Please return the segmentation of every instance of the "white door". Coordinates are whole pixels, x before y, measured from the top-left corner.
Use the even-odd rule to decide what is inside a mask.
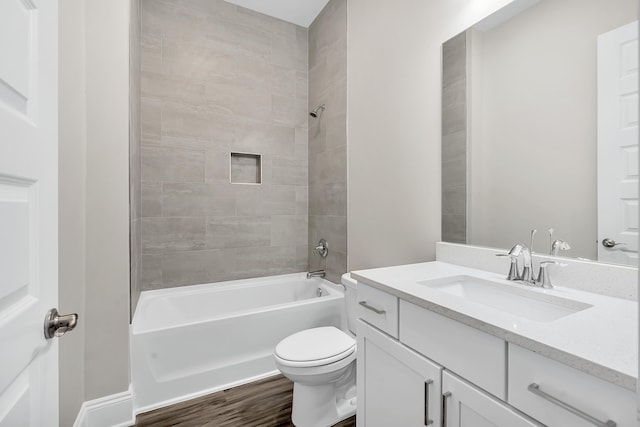
[[[57,127],[57,86],[58,66],[57,31],[57,0],[0,0],[0,326],[0,427],[58,426],[58,353],[57,340],[46,340],[44,336],[44,320],[46,312],[57,304],[57,158],[58,150]]]
[[[638,266],[638,21],[598,36],[598,157],[598,261]]]

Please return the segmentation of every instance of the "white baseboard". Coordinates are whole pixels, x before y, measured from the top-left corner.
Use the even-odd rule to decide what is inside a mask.
[[[79,412],[73,427],[128,427],[135,424],[135,417],[133,407],[133,399],[132,388],[130,384],[128,391],[115,394],[84,402]]]

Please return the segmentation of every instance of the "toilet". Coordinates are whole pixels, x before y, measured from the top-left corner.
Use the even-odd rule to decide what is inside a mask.
[[[285,338],[276,346],[274,354],[276,365],[282,374],[294,382],[292,413],[292,422],[297,427],[325,427],[330,426],[355,414],[356,408],[356,342],[355,338],[356,324],[356,281],[347,273],[342,276],[341,282],[345,287],[345,302],[349,334],[333,326],[308,329],[293,334]]]

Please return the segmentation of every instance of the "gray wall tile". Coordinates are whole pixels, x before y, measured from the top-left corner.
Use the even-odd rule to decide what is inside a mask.
[[[458,243],[466,243],[466,202],[467,126],[467,101],[466,96],[467,88],[466,31],[445,42],[443,47],[442,130],[442,228],[441,233],[443,241]]]
[[[447,241],[453,243],[466,243],[466,215],[454,215],[442,214],[442,234],[447,237]]]
[[[276,185],[272,185],[269,198],[271,215],[284,215],[307,214],[303,212],[297,212],[297,201],[298,193],[296,186]],[[306,207],[307,202],[305,197],[304,203]],[[301,188],[306,189],[306,186]]]
[[[162,130],[163,142],[165,137],[174,137],[176,141],[190,142],[189,148],[200,148],[205,149],[213,147],[228,146],[232,143],[234,136],[234,128],[235,120],[224,112],[220,112],[207,106],[199,105],[192,105],[176,102],[165,102],[162,111]]]
[[[166,216],[210,216],[235,215],[235,195],[233,189],[228,185],[208,183],[204,184],[196,183],[186,183],[170,184],[168,183],[163,185],[163,214]]]
[[[296,77],[298,73],[292,68],[275,65],[271,65],[269,74],[272,93],[278,95],[286,97],[294,97],[296,93],[297,83]]]
[[[144,146],[141,150],[142,159],[141,166],[141,178],[143,182],[204,182],[204,153],[200,151],[178,149],[174,148],[152,147]]]
[[[142,101],[140,95],[140,74],[142,67],[143,55],[142,51],[144,43],[140,33],[140,8],[138,2],[134,1],[131,4],[131,17],[129,45],[130,64],[129,73],[130,106],[129,111],[130,117],[129,140],[129,166],[130,188],[129,192],[130,208],[130,243],[129,247],[130,255],[130,318],[131,320],[138,301],[142,285],[140,278],[142,274],[141,257],[141,217],[144,207],[140,178],[141,172],[141,155],[140,151],[142,136],[142,132],[144,128],[142,114]]]
[[[152,71],[161,69],[162,63],[162,34],[159,32],[155,32],[151,30],[148,30],[141,34],[140,46],[141,66],[141,70],[146,71]]]
[[[271,243],[274,246],[288,246],[286,245],[298,246],[305,245],[308,240],[308,216],[296,215],[292,216],[286,215],[281,215],[279,216],[272,216]]]
[[[205,181],[209,182],[228,183],[230,182],[230,158],[231,150],[224,147],[220,147],[218,148],[208,149],[205,154]]]
[[[442,162],[442,184],[443,188],[462,187],[466,186],[466,160],[460,159],[461,160],[445,161]]]
[[[152,97],[168,99],[187,102],[202,102],[205,98],[205,85],[201,82],[183,79],[176,77],[165,76],[157,72],[141,71],[141,95],[145,97]]]
[[[301,160],[297,158],[274,156],[272,166],[272,180],[273,184],[308,186],[308,168],[305,160]]]
[[[455,161],[466,161],[467,149],[467,131],[465,129],[442,136],[442,162]]]
[[[346,0],[331,0],[309,28],[308,39],[309,50],[308,99],[308,110],[313,109],[322,104],[326,104],[326,108],[320,117],[309,121],[308,131],[309,219],[309,238],[308,245],[309,269],[325,268],[327,275],[327,279],[338,283],[342,274],[346,271],[347,258],[346,215],[347,211],[346,116]],[[323,260],[313,250],[320,238],[327,239],[329,246],[329,256]]]
[[[190,79],[205,80],[210,77],[232,77],[236,75],[236,61],[233,52],[222,49],[216,49],[217,45],[215,43],[197,42],[178,42],[171,40],[167,40],[162,45],[162,71],[164,75],[184,77]]]
[[[316,215],[326,215],[346,217],[347,213],[347,188],[346,184],[339,183],[333,184],[320,184],[314,183],[309,188],[310,195],[309,200],[309,211]]]
[[[141,254],[141,263],[140,267],[141,271],[140,276],[141,290],[147,290],[161,288],[163,287],[162,272],[162,259],[161,255],[149,255]]]
[[[257,213],[261,213],[268,212],[268,207],[270,203],[269,196],[269,187],[266,185],[255,186],[237,185],[234,189],[236,204],[236,216],[253,216]]]
[[[253,247],[269,247],[271,243],[271,221],[270,217],[209,217],[206,222],[206,242],[207,248],[230,248]]]
[[[142,97],[141,100],[140,110],[141,108],[141,143],[147,145],[161,145],[161,124],[162,102],[156,99]]]
[[[299,271],[307,268],[308,226],[308,113],[307,29],[217,0],[142,0],[140,90],[142,95],[140,132],[143,148],[140,153],[138,188],[140,193],[141,241],[136,251],[143,255],[140,276],[145,289],[158,288]],[[258,185],[230,184],[230,156],[231,152],[261,154],[262,183]]]
[[[442,188],[442,215],[466,215],[466,189],[465,185],[460,187]]]
[[[247,248],[241,248],[236,250],[236,274],[238,278],[250,278],[270,275],[272,260],[272,248],[268,247],[264,248],[249,247]]]
[[[447,86],[454,82],[466,79],[466,32],[463,32],[447,41],[443,45],[442,55],[443,73],[443,86]]]
[[[162,185],[159,183],[141,183],[141,217],[156,217],[162,215]]]
[[[205,248],[205,217],[190,217],[156,218],[142,218],[142,253],[147,254],[156,254],[182,251],[199,250]]]
[[[162,275],[163,287],[170,287],[204,283],[209,283],[235,279],[235,249],[221,249],[219,250],[205,250],[199,251],[179,252],[162,255]]]
[[[466,81],[460,80],[443,87],[442,98],[442,131],[444,136],[445,135],[466,129]]]

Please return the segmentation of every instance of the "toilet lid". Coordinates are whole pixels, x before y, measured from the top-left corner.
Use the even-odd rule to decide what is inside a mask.
[[[275,353],[278,358],[285,362],[288,361],[298,365],[302,362],[307,366],[328,364],[347,357],[355,351],[356,343],[354,339],[342,331],[334,327],[320,327],[297,332],[284,339],[276,346]]]

